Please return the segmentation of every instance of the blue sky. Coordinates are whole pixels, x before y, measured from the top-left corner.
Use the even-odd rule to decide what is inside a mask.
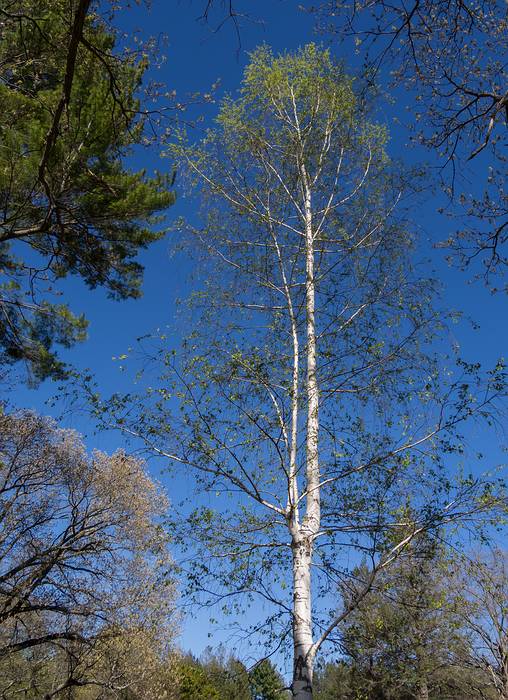
[[[262,0],[237,2],[238,8],[254,8],[252,20],[240,19],[240,46],[232,22],[225,24],[217,34],[212,31],[220,18],[220,11],[211,16],[208,25],[197,20],[205,4],[204,0],[169,2],[165,0],[153,0],[151,10],[137,5],[117,17],[122,27],[129,35],[138,27],[144,36],[167,34],[166,61],[153,77],[176,91],[181,102],[189,92],[206,92],[218,78],[222,82],[218,93],[233,92],[239,84],[249,51],[262,42],[270,44],[275,51],[295,48],[315,39],[312,17],[298,9],[298,3],[293,0]],[[103,292],[86,290],[77,280],[66,280],[61,288],[74,312],[84,312],[90,322],[89,338],[85,343],[61,355],[81,368],[91,367],[104,394],[122,386],[124,376],[119,370],[120,361],[111,359],[128,352],[136,337],[168,325],[171,333],[178,333],[178,325],[174,323],[176,300],[186,296],[191,288],[188,275],[195,273],[184,253],[175,253],[171,235],[143,253],[140,258],[146,269],[143,299],[121,303],[109,301]],[[453,328],[453,340],[459,343],[466,359],[491,364],[506,351],[508,336],[506,317],[506,297],[492,294],[480,283],[468,284],[468,276],[446,265],[444,251],[433,248],[433,243],[446,238],[454,222],[436,213],[440,198],[430,198],[413,213],[420,239],[419,256],[429,259],[443,285],[443,302],[445,306],[461,310],[480,325],[474,332],[466,320]],[[407,148],[408,134],[403,124],[406,117],[404,99],[411,105],[411,96],[401,92],[395,105],[381,107],[379,118],[387,122],[391,133],[390,149],[393,156],[414,162],[421,155]],[[20,388],[14,398],[16,405],[59,416],[62,407],[52,407],[45,403],[58,389],[53,383],[47,382],[36,390]],[[184,625],[182,645],[199,653],[209,641],[203,618],[199,616]],[[139,151],[132,160],[132,166],[171,170],[171,162],[158,160],[155,153]],[[92,447],[110,450],[122,444],[121,436],[88,434],[87,443]],[[180,215],[193,216],[189,202],[181,195],[168,214],[168,221]],[[72,413],[63,418],[65,424],[90,433],[94,428]],[[335,51],[352,69],[358,61],[350,48]],[[485,162],[479,160],[475,165],[477,178],[484,178]],[[205,107],[206,120],[212,118],[216,108],[213,104]],[[396,113],[403,125],[392,123]],[[213,641],[228,638],[220,633]],[[174,485],[167,483],[171,495]]]

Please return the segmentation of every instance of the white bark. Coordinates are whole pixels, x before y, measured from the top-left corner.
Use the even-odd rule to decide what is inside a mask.
[[[311,588],[311,555],[312,549],[310,541],[306,538],[297,535],[293,539],[292,545],[293,557],[293,631],[294,661],[292,691],[293,697],[299,700],[312,700],[312,682],[314,655],[313,650],[312,627]]]
[[[314,238],[312,223],[312,211],[311,188],[307,172],[302,158],[299,169],[304,205],[306,281],[306,302],[307,362],[306,387],[307,413],[306,452],[306,513],[301,525],[293,524],[292,539],[293,565],[293,627],[294,661],[292,693],[297,700],[312,700],[312,683],[315,648],[313,643],[312,630],[311,569],[314,539],[320,528],[320,481],[318,444],[319,438],[319,389],[317,375],[317,349],[315,315]]]
[[[307,336],[307,405],[308,409],[307,420],[306,451],[306,491],[307,489],[305,527],[312,539],[320,529],[320,479],[318,445],[319,425],[319,394],[317,374],[317,347],[315,317],[314,243],[314,236],[312,226],[312,210],[311,193],[305,166],[302,162],[300,170],[305,199],[305,238],[306,260],[306,314]]]

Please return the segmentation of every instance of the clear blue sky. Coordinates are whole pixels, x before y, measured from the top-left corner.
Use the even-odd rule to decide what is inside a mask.
[[[206,92],[217,79],[221,79],[221,91],[233,92],[239,84],[249,51],[262,42],[270,44],[276,50],[293,49],[315,39],[312,17],[298,9],[299,3],[294,0],[238,0],[237,6],[253,15],[252,21],[241,20],[241,43],[240,47],[233,25],[228,22],[216,35],[211,31],[220,18],[220,11],[211,16],[209,25],[197,21],[206,0],[170,2],[166,0],[153,0],[150,12],[143,5],[125,12],[118,18],[128,33],[139,27],[144,36],[167,34],[170,44],[164,49],[168,59],[153,77],[166,83],[170,90],[175,89],[183,102],[187,93]],[[100,290],[88,291],[75,280],[66,281],[62,287],[72,309],[84,313],[90,321],[89,337],[85,344],[61,355],[79,367],[91,367],[105,394],[122,387],[123,376],[112,358],[126,352],[136,337],[168,324],[173,325],[176,299],[186,296],[190,288],[188,280],[191,268],[184,254],[171,255],[171,239],[164,239],[140,256],[146,270],[143,299],[119,303],[108,301]],[[465,322],[454,327],[454,340],[461,344],[464,358],[490,364],[506,351],[508,336],[506,317],[506,296],[491,296],[481,283],[468,284],[468,276],[446,266],[444,252],[433,248],[432,243],[446,238],[453,223],[436,213],[438,202],[429,197],[429,201],[415,212],[415,221],[421,232],[420,254],[431,259],[433,267],[443,283],[444,302],[447,306],[459,309],[479,323],[480,328],[473,332]],[[392,137],[390,149],[393,155],[414,161],[417,156],[406,147],[408,134],[403,126],[393,124],[392,117],[396,112],[403,122],[406,117],[403,102],[381,110],[381,116],[388,124]],[[47,382],[36,391],[22,388],[16,394],[15,401],[18,406],[29,407],[48,414],[59,414],[60,407],[51,408],[44,402],[56,392],[56,386]],[[182,645],[199,653],[208,642],[226,638],[223,634],[208,641],[203,617],[185,623]],[[143,150],[132,159],[135,167],[171,169],[169,161],[158,161],[156,155]],[[122,445],[122,436],[100,435],[87,437],[89,446],[110,450]],[[168,218],[191,214],[183,197],[168,213]],[[71,413],[65,419],[67,425],[89,432],[93,428]],[[351,50],[336,50],[338,55],[354,68],[355,58]],[[476,163],[479,177],[484,177],[484,162]],[[215,107],[206,106],[207,119],[213,116]],[[170,494],[178,490],[178,486],[168,483]],[[412,95],[403,95],[410,105]]]

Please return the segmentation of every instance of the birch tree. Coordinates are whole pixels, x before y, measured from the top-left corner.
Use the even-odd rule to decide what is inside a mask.
[[[481,399],[475,399],[476,367],[460,363],[458,373],[442,373],[438,361],[424,348],[441,323],[432,306],[433,284],[414,273],[410,265],[412,237],[396,208],[405,191],[386,152],[387,130],[369,120],[355,93],[353,80],[323,51],[310,44],[295,54],[274,57],[266,46],[253,53],[238,97],[225,99],[215,125],[198,146],[188,146],[184,136],[168,149],[203,203],[199,226],[182,222],[181,229],[206,271],[206,281],[193,296],[193,327],[179,354],[165,338],[142,340],[148,384],[147,395],[114,396],[106,403],[90,387],[90,396],[103,423],[117,424],[192,478],[198,492],[174,530],[193,556],[186,558],[187,594],[199,594],[201,603],[240,613],[255,603],[257,622],[247,635],[265,636],[272,649],[292,649],[292,696],[301,700],[311,699],[314,660],[325,642],[339,639],[341,622],[368,591],[377,574],[395,560],[413,538],[458,519],[470,520],[494,504],[493,487],[465,474],[454,483],[444,470],[462,444],[456,430],[464,419],[486,414],[502,388],[500,364],[488,377]],[[341,581],[349,578],[360,557],[365,557],[370,571],[357,595],[338,612],[333,597]],[[157,380],[151,371],[150,358],[164,369]]]

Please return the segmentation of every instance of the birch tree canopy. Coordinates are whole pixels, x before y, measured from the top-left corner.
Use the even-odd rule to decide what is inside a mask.
[[[146,397],[116,395],[106,403],[90,390],[98,417],[143,440],[148,448],[194,476],[198,494],[174,530],[193,554],[186,592],[238,614],[256,600],[267,614],[248,634],[263,635],[271,649],[284,648],[293,659],[292,695],[300,700],[311,698],[314,660],[324,643],[340,640],[340,624],[369,589],[377,574],[403,553],[411,540],[457,520],[473,521],[496,504],[495,487],[471,476],[450,477],[449,468],[463,447],[458,428],[464,420],[488,416],[503,386],[501,364],[482,380],[477,367],[460,362],[456,368],[437,362],[429,346],[445,319],[433,306],[434,285],[412,268],[413,237],[401,209],[409,179],[387,156],[388,131],[368,117],[371,107],[355,94],[355,81],[326,52],[311,44],[296,53],[276,56],[265,46],[252,55],[238,96],[225,98],[215,125],[196,146],[183,135],[167,149],[188,184],[189,194],[201,203],[198,222],[181,222],[182,235],[205,267],[207,280],[192,296],[192,326],[181,351],[144,344],[161,370],[159,380],[151,373]],[[363,557],[368,573],[362,585],[338,613],[333,595]]]

